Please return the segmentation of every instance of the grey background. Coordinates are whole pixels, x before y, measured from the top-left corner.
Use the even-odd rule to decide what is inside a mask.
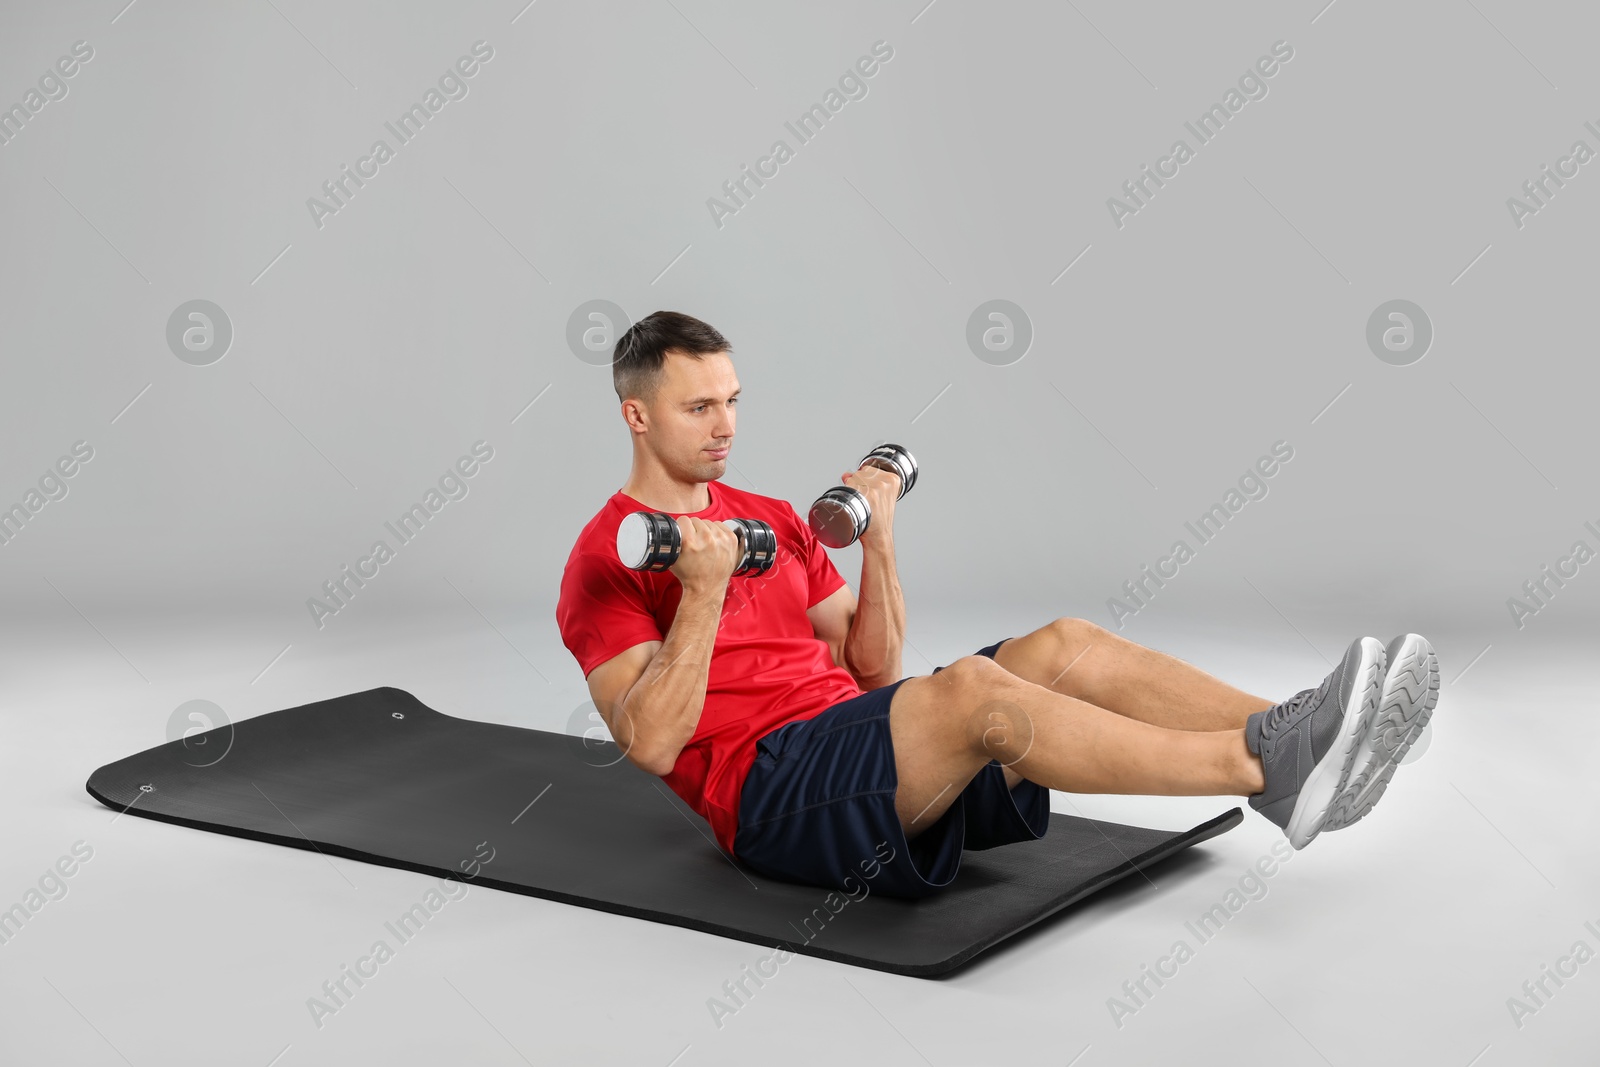
[[[1180,1050],[1193,1062],[1588,1062],[1598,977],[1591,963],[1519,1030],[1504,1003],[1596,921],[1593,653],[1600,585],[1591,563],[1518,629],[1506,601],[1600,521],[1593,429],[1594,162],[1518,230],[1505,202],[1600,120],[1592,8],[1499,2],[1167,5],[907,3],[345,4],[114,1],[0,8],[0,106],[14,103],[78,39],[96,54],[0,153],[0,504],[10,505],[81,438],[96,455],[0,554],[8,836],[0,905],[11,902],[79,838],[97,854],[0,954],[8,1062],[319,1063],[390,1056],[394,1062],[794,1062],[847,1050],[887,1063],[1144,1062]],[[803,959],[720,1031],[703,1005],[757,948],[482,889],[319,1031],[303,1001],[426,887],[425,878],[111,816],[80,789],[95,766],[162,741],[174,707],[207,698],[234,719],[384,684],[455,715],[561,730],[588,695],[553,622],[560,568],[579,529],[627,476],[630,455],[608,373],[567,349],[568,316],[590,299],[702,316],[730,337],[744,394],[728,482],[804,506],[881,439],[910,446],[922,469],[896,520],[911,675],[1064,614],[1112,624],[1106,603],[1280,439],[1295,458],[1121,631],[1274,699],[1315,683],[1354,635],[1420,631],[1439,648],[1445,687],[1429,744],[1369,820],[1304,852],[1148,1008],[1117,1030],[1104,1004],[1281,835],[1254,816],[1192,863],[1116,894],[951,981],[932,985]],[[305,602],[482,438],[496,454],[417,539],[319,630]],[[479,39],[495,57],[320,230],[305,205]],[[1105,205],[1280,39],[1295,57],[1120,230]],[[705,206],[880,39],[895,51],[854,99],[720,230]],[[1367,316],[1393,298],[1421,305],[1436,335],[1419,363],[1392,367],[1365,346]],[[1054,808],[1158,825],[1190,825],[1237,801],[1055,795]],[[223,307],[235,333],[224,359],[193,367],[167,349],[167,318],[195,298]],[[967,348],[968,316],[994,298],[1023,307],[1034,332],[1025,358],[996,367]],[[860,552],[834,554],[854,587]]]

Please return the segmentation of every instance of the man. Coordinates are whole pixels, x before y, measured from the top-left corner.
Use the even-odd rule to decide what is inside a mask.
[[[691,316],[660,310],[618,338],[612,376],[634,449],[631,476],[582,531],[564,569],[556,620],[611,734],[634,765],[659,776],[710,824],[719,845],[755,869],[776,878],[847,889],[869,876],[877,892],[922,897],[953,881],[963,851],[1040,838],[1048,831],[1048,789],[1093,793],[1245,796],[1301,849],[1322,831],[1345,828],[1369,812],[1432,713],[1438,690],[1437,657],[1421,636],[1356,639],[1324,682],[1279,704],[1244,693],[1194,667],[1079,619],[1059,618],[1030,633],[996,642],[926,676],[901,678],[904,611],[893,558],[893,523],[899,476],[871,467],[842,475],[871,505],[857,599],[791,504],[724,485],[740,387],[723,335]],[[675,516],[683,546],[670,572],[633,572],[617,558],[616,531],[625,514],[649,510]],[[721,519],[763,519],[778,536],[777,562],[764,575],[730,578],[743,554],[737,536]]]

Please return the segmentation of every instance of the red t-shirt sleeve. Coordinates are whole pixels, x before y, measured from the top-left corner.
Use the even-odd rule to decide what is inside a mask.
[[[563,642],[578,662],[585,677],[598,666],[631,647],[650,640],[665,640],[648,606],[640,579],[613,556],[580,551],[570,559],[563,573],[556,615]]]
[[[799,554],[807,576],[808,592],[806,608],[814,606],[846,584],[845,580],[835,567],[826,550],[805,520],[800,517],[791,504],[789,508],[798,528]]]

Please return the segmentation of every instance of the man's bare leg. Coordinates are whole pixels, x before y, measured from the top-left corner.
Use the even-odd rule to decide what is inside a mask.
[[[937,674],[905,679],[891,700],[890,723],[899,781],[895,808],[910,838],[937,820],[984,765],[997,758],[1011,773],[1053,789],[1070,792],[1163,795],[1252,795],[1265,789],[1262,763],[1246,748],[1243,727],[1210,731],[1170,729],[1117,713],[1019,677],[994,660],[976,655],[959,659]]]
[[[1052,690],[1144,722],[1176,730],[1211,731],[1242,729],[1249,714],[1272,707],[1274,702],[1240,691],[1189,663],[1137,644],[1084,619],[1060,618],[1030,633],[1002,643],[994,660],[1015,675]]]

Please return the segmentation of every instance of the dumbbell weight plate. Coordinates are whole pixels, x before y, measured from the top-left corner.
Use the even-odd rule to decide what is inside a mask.
[[[740,566],[734,571],[734,576],[766,573],[775,562],[777,546],[776,537],[770,525],[760,520],[728,519],[723,523],[733,529],[740,539],[743,550]]]
[[[809,524],[821,543],[830,548],[841,548],[855,542],[866,529],[870,518],[870,509],[863,494],[848,486],[836,486],[828,490],[813,503],[808,516]]]
[[[664,513],[640,511],[629,514],[619,523],[616,542],[619,561],[631,569],[658,572],[666,571],[675,561],[681,546],[681,537],[676,521]]]

